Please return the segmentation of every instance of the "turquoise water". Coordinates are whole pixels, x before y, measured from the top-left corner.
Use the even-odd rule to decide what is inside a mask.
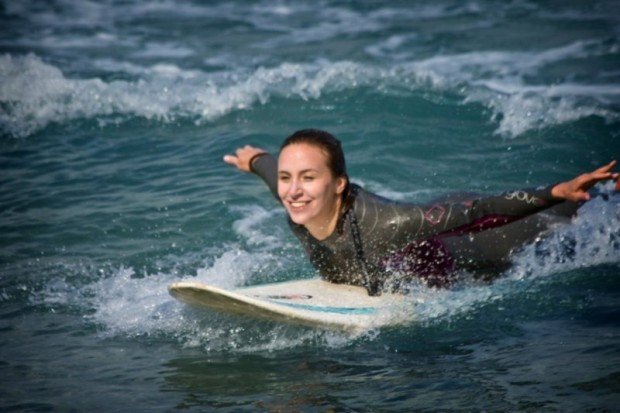
[[[235,318],[187,308],[173,300],[165,290],[169,283],[190,279],[227,287],[311,277],[315,274],[286,226],[284,214],[257,178],[235,172],[220,159],[247,142],[276,152],[282,139],[296,129],[314,127],[330,130],[343,141],[352,180],[393,199],[423,202],[446,193],[463,190],[487,193],[560,181],[620,156],[620,8],[617,2],[453,1],[414,2],[278,1],[199,2],[183,1],[55,1],[1,1],[0,5],[0,411],[450,411],[614,411],[620,401],[620,198],[608,184],[597,187],[599,196],[582,208],[570,226],[558,227],[550,237],[515,253],[514,264],[489,285],[466,280],[449,291],[415,287],[418,320],[410,325],[351,336]]]

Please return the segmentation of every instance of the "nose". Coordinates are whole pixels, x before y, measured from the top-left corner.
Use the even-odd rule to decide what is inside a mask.
[[[293,180],[289,188],[288,193],[290,197],[296,198],[300,197],[302,194],[302,189],[300,184],[297,180]]]

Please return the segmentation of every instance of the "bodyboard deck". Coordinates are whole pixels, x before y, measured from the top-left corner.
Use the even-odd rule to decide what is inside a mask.
[[[347,331],[361,331],[388,325],[404,324],[412,320],[413,316],[411,301],[405,296],[398,294],[383,294],[379,296],[369,296],[364,288],[355,286],[336,284],[318,279],[310,279],[260,285],[229,290],[196,282],[179,282],[168,286],[170,294],[180,301],[195,306],[204,307],[227,313],[327,329]]]

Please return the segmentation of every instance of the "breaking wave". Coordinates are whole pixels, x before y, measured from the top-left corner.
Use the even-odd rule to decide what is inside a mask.
[[[186,119],[200,124],[214,121],[232,112],[246,110],[259,105],[268,105],[275,97],[304,100],[318,99],[323,95],[365,89],[382,94],[400,94],[419,90],[460,96],[462,104],[476,103],[490,109],[490,121],[497,124],[496,132],[503,136],[514,137],[530,131],[598,115],[607,122],[618,122],[617,108],[620,103],[620,87],[609,80],[605,83],[578,82],[572,78],[550,83],[542,78],[545,67],[568,60],[597,58],[616,54],[614,46],[600,41],[580,41],[563,47],[537,52],[477,52],[440,56],[394,64],[389,67],[348,61],[332,62],[323,59],[312,63],[283,63],[273,67],[239,68],[215,72],[182,69],[171,62],[145,66],[105,59],[93,62],[100,71],[122,72],[134,80],[104,80],[100,78],[79,79],[67,76],[57,67],[32,54],[22,56],[0,55],[0,131],[15,137],[27,137],[53,123],[60,124],[79,119],[97,119],[103,126],[111,119],[136,117],[164,122]]]

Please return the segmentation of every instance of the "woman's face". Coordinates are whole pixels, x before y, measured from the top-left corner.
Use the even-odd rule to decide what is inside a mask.
[[[323,231],[335,225],[338,217],[341,195],[346,185],[346,179],[342,177],[334,177],[327,164],[327,154],[319,147],[304,143],[297,143],[286,146],[280,153],[278,164],[278,194],[292,221],[309,229],[313,236],[315,231]]]

